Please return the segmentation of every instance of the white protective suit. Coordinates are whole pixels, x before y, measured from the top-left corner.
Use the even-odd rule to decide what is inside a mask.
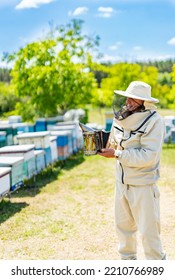
[[[122,259],[137,259],[136,233],[138,229],[142,237],[142,242],[146,259],[158,260],[167,258],[163,252],[160,237],[160,228],[159,191],[156,185],[156,183],[159,177],[160,161],[160,155],[164,137],[165,129],[163,120],[155,109],[148,109],[142,112],[138,112],[131,115],[125,119],[120,121],[114,119],[110,137],[110,142],[116,150],[116,153],[118,157],[116,161],[116,180],[115,203],[115,215],[116,227],[119,238],[119,252]]]

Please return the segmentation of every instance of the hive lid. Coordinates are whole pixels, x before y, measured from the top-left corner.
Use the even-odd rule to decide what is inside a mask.
[[[1,148],[0,149],[0,154],[7,153],[16,153],[27,152],[33,150],[34,150],[35,146],[34,144],[27,144],[25,145],[15,145],[5,146]]]
[[[9,157],[1,156],[0,159],[0,164],[1,168],[3,166],[9,166],[9,167],[14,165],[15,164],[23,162],[24,158],[22,157]]]
[[[42,155],[40,154],[45,154],[45,151],[43,150],[35,150],[34,152],[35,156]]]
[[[0,167],[0,178],[4,176],[5,175],[9,174],[11,172],[11,168],[9,167]]]
[[[35,132],[23,133],[16,136],[18,138],[16,139],[28,138],[32,138],[37,137],[35,138],[49,136],[50,134],[50,132],[48,131],[43,131],[41,132]]]

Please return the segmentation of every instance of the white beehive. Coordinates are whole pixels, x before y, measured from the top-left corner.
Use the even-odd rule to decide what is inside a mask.
[[[50,144],[51,150],[52,162],[54,162],[58,160],[58,156],[57,145],[57,137],[55,136],[50,136]]]
[[[4,196],[10,192],[10,176],[11,168],[9,167],[0,167],[0,198],[4,197]]]
[[[50,132],[46,131],[42,131],[38,132],[34,132],[24,133],[17,135],[17,139],[19,144],[34,144],[36,149],[44,149],[50,147]]]
[[[35,157],[36,166],[37,174],[46,167],[45,157],[45,153],[44,150],[36,150],[34,151]]]
[[[22,157],[13,157],[1,156],[0,159],[0,167],[9,167],[11,168],[10,181],[10,191],[14,191],[18,188],[23,185],[24,174],[23,173],[23,164],[24,158]]]

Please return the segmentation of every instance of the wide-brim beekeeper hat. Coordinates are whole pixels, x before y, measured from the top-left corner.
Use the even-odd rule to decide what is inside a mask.
[[[144,82],[138,81],[134,81],[130,83],[128,87],[125,91],[119,90],[114,90],[114,93],[121,95],[125,97],[126,97],[143,100],[144,101],[152,103],[157,103],[160,101],[157,99],[152,97],[151,94],[151,86],[148,84]]]

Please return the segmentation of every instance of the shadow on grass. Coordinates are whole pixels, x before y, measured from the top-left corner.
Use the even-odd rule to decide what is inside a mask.
[[[21,211],[21,210],[29,205],[25,202],[12,202],[9,200],[8,200],[5,199],[0,202],[0,224],[4,222],[12,216],[16,214],[16,213]]]
[[[39,174],[29,180],[25,181],[24,186],[14,192],[11,197],[25,197],[27,196],[34,197],[41,191],[39,190],[48,184],[58,179],[62,172],[62,170],[69,170],[76,166],[80,164],[84,161],[84,155],[82,151],[81,151],[76,154],[68,158],[64,161],[58,161],[51,165],[50,165],[39,173]]]

